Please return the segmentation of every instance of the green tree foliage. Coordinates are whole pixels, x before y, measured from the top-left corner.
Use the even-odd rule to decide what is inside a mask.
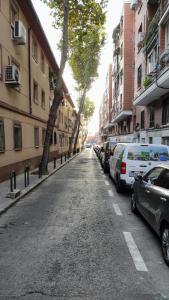
[[[103,31],[102,27],[105,22],[105,15],[104,8],[108,0],[41,0],[50,7],[52,15],[54,19],[53,24],[55,28],[60,29],[62,34],[60,42],[61,60],[58,74],[55,74],[55,78],[56,82],[54,92],[54,98],[53,103],[50,109],[43,152],[41,163],[41,172],[44,173],[47,171],[47,167],[49,152],[50,140],[55,124],[58,109],[64,97],[63,89],[63,82],[62,77],[67,60],[69,56],[71,66],[73,70],[74,77],[77,83],[77,90],[82,91],[83,89],[83,95],[89,89],[93,80],[97,76],[98,57],[99,51],[104,39]],[[82,110],[83,105],[81,105],[79,110]],[[84,95],[81,99],[85,99]]]
[[[91,101],[89,97],[85,97],[87,98],[85,99],[83,107],[82,112],[84,116],[84,117],[86,120],[87,122],[93,115],[95,110],[95,106],[93,101]],[[82,99],[79,99],[78,102],[78,107],[80,104],[80,100]]]

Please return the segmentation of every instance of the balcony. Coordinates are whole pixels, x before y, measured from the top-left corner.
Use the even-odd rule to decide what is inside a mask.
[[[156,37],[157,37],[158,27],[159,22],[160,18],[160,10],[158,9],[155,14],[153,18],[148,27],[147,33],[145,37],[144,44],[146,51],[151,47],[151,45]]]
[[[136,97],[133,103],[136,106],[146,106],[155,100],[159,99],[162,96],[169,92],[169,68],[165,69],[164,70],[158,78],[158,79],[153,81],[138,97]],[[159,87],[161,86],[162,88]]]
[[[112,123],[117,123],[127,118],[128,117],[132,116],[132,111],[130,110],[122,110],[122,111],[115,115],[112,120]]]
[[[165,0],[163,3],[163,5],[161,11],[160,19],[159,24],[160,25],[164,24],[168,19],[169,11],[169,0]]]

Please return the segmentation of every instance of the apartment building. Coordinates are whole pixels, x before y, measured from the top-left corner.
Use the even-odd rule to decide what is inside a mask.
[[[27,166],[34,168],[38,166],[42,155],[46,126],[53,97],[53,89],[55,82],[54,78],[57,74],[59,69],[36,13],[30,0],[0,0],[0,26],[1,30],[0,45],[0,181],[9,178],[10,171],[14,170],[18,173],[22,171]],[[58,111],[57,119],[51,140],[50,153],[50,160],[59,155],[68,151],[69,143],[75,118],[74,105],[67,88],[64,82],[63,86],[64,100]]]
[[[113,124],[111,123],[112,115],[112,64],[110,64],[108,68],[108,71],[106,76],[105,89],[102,99],[102,102],[100,108],[100,113],[99,111],[100,117],[100,123],[99,128],[101,138],[101,142],[104,142],[108,137],[112,135]]]
[[[136,141],[141,141],[141,142],[169,144],[169,1],[167,0],[139,0],[135,1],[131,1],[131,8],[135,14],[135,74],[134,95],[134,99],[133,103],[136,109],[135,120],[135,130],[134,137]]]
[[[112,131],[112,135],[116,138],[117,141],[132,141],[133,137],[133,87],[134,77],[133,75],[134,65],[134,13],[130,7],[130,1],[125,1],[123,8],[122,14],[119,23],[113,32],[113,54],[112,89],[113,90],[112,97],[112,118],[111,122],[113,125]]]

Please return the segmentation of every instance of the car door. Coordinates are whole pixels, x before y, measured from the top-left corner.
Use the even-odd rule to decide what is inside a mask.
[[[154,182],[158,180],[159,177],[163,170],[163,168],[161,167],[156,167],[151,170],[144,176],[142,181],[139,181],[141,182],[137,184],[137,193],[139,209],[142,215],[144,216],[148,223],[153,224],[153,217],[152,200],[156,192],[154,188],[155,187]]]
[[[150,219],[150,223],[154,229],[158,232],[159,225],[159,221],[160,221],[162,215],[166,215],[166,211],[168,215],[169,192],[169,169],[165,169],[165,167],[162,172],[160,174],[157,180],[155,180],[150,190],[149,199],[150,213],[151,211]],[[169,215],[168,218],[169,220]]]

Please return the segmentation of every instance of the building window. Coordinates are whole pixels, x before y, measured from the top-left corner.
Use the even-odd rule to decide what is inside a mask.
[[[165,125],[169,123],[169,99],[167,99],[163,102],[162,111],[162,125]]]
[[[154,127],[155,123],[155,118],[154,107],[152,106],[150,107],[149,108],[149,123],[150,121],[149,126],[150,128]]]
[[[5,137],[4,124],[3,120],[0,120],[0,152],[4,152],[5,150]]]
[[[41,70],[44,74],[45,72],[45,58],[43,52],[41,52]]]
[[[14,38],[14,25],[16,20],[18,20],[18,9],[14,3],[11,3],[10,6],[10,16],[11,32],[11,38]]]
[[[38,86],[37,82],[34,81],[33,84],[33,101],[36,103],[40,102],[38,100]]]
[[[21,150],[22,148],[22,129],[21,124],[17,123],[15,123],[14,126],[14,149],[17,150]]]
[[[42,89],[41,98],[41,106],[45,111],[45,93]]]
[[[152,144],[153,142],[153,137],[149,137],[149,144]]]
[[[53,133],[51,133],[50,140],[50,145],[54,144],[53,143]]]
[[[142,65],[140,65],[137,71],[137,88],[141,88],[142,80]]]
[[[166,137],[162,137],[162,144],[167,145],[169,146],[169,137],[167,135]]]
[[[37,42],[33,37],[32,42],[32,55],[35,61],[38,62],[38,46]]]
[[[34,129],[34,142],[35,148],[38,148],[39,146],[39,129],[40,128],[36,127]]]
[[[158,46],[154,47],[150,54],[148,55],[147,66],[147,74],[149,74],[153,72],[155,72],[156,67],[158,59],[158,47],[156,47]]]
[[[62,146],[62,135],[59,135],[59,142],[61,148]]]
[[[143,111],[141,111],[141,129],[144,129],[145,116],[145,112]]]
[[[168,49],[169,47],[169,22],[167,22],[165,26],[165,49]]]
[[[54,132],[54,143],[56,146],[57,142],[57,134],[58,133]]]
[[[44,127],[42,130],[42,144],[43,146],[45,142],[46,130]]]

